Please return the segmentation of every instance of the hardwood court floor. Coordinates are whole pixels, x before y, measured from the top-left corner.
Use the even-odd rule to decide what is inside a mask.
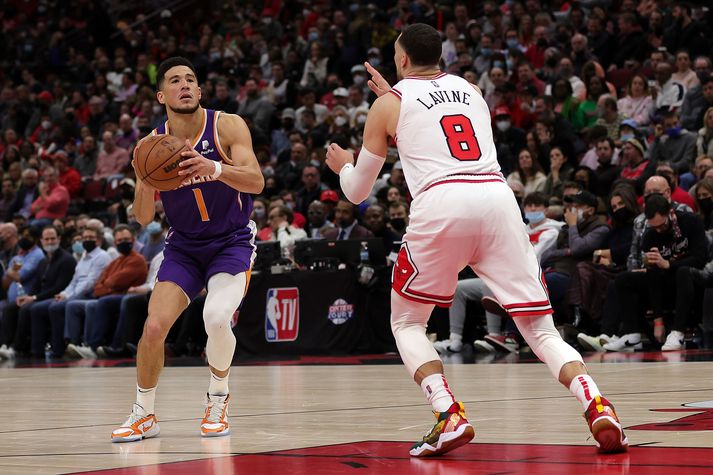
[[[188,473],[254,474],[281,473],[292,475],[329,473],[448,474],[475,473],[682,474],[713,473],[713,362],[588,363],[599,385],[616,406],[633,447],[628,455],[597,456],[579,405],[569,392],[553,381],[544,364],[448,365],[446,370],[455,395],[466,403],[467,413],[477,432],[475,442],[440,459],[409,460],[407,448],[432,426],[433,419],[421,393],[400,365],[372,366],[236,366],[231,373],[232,402],[230,416],[232,436],[201,440],[198,425],[203,413],[202,400],[209,379],[206,367],[167,367],[162,375],[155,404],[162,434],[157,438],[126,444],[110,444],[109,433],[127,417],[134,395],[136,369],[128,367],[0,368],[0,396],[3,426],[0,430],[0,474],[62,473],[142,466],[138,468],[103,473],[181,474]]]

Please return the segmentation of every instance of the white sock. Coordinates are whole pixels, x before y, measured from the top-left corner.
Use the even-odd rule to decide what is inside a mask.
[[[424,378],[421,383],[421,387],[426,397],[436,412],[446,412],[452,405],[456,401],[448,386],[447,382],[443,374],[433,374]]]
[[[449,336],[449,340],[454,341],[462,341],[462,335],[460,334],[455,333],[451,332]]]
[[[136,403],[140,406],[145,410],[146,414],[154,414],[154,404],[155,400],[156,386],[146,389],[140,388],[137,383]]]
[[[593,379],[587,374],[582,374],[574,377],[571,382],[569,389],[582,405],[585,411],[589,408],[591,401],[597,396],[601,396],[601,393]]]
[[[225,395],[229,394],[229,387],[228,385],[229,373],[224,377],[219,377],[211,371],[211,376],[210,380],[208,393],[211,395]]]

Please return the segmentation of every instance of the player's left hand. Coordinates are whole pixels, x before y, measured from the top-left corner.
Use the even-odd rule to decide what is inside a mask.
[[[180,153],[184,158],[179,165],[182,169],[179,171],[179,175],[186,176],[187,181],[192,181],[195,177],[202,176],[210,176],[215,173],[216,167],[214,161],[204,157],[193,148],[189,140],[186,140],[186,146],[190,149]]]
[[[346,150],[345,150],[335,143],[331,143],[327,149],[326,158],[326,162],[329,167],[334,173],[339,174],[342,168],[347,164],[354,164],[353,154]]]

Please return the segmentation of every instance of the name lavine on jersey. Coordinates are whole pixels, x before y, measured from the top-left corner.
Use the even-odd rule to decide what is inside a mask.
[[[427,110],[429,110],[436,105],[446,103],[452,103],[456,102],[465,104],[466,105],[471,105],[468,101],[470,97],[470,94],[462,91],[446,90],[442,91],[429,92],[429,97],[424,97],[425,101],[417,97],[417,101],[421,103]]]

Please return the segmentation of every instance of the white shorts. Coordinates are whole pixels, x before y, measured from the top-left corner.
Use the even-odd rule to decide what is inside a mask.
[[[416,197],[412,204],[409,224],[392,275],[392,287],[401,296],[414,301],[449,307],[453,300],[459,272],[468,264],[482,278],[504,308],[513,316],[538,316],[552,313],[543,274],[528,238],[518,205],[510,188],[500,174],[459,175],[436,182]]]

